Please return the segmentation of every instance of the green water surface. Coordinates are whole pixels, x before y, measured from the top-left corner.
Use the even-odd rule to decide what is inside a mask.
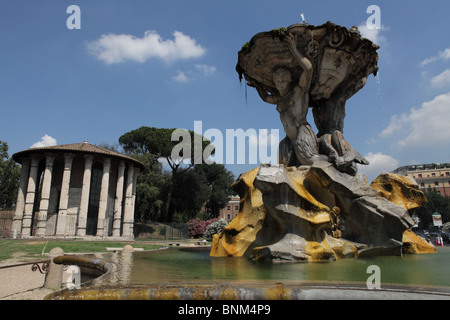
[[[173,248],[151,252],[134,252],[129,260],[119,255],[112,260],[120,265],[121,269],[115,279],[115,283],[132,284],[176,283],[190,281],[213,281],[217,282],[229,280],[246,281],[260,280],[299,281],[366,282],[371,274],[367,273],[368,266],[377,265],[381,272],[381,283],[390,284],[399,284],[441,286],[450,287],[450,247],[439,247],[437,253],[431,254],[379,257],[360,259],[343,259],[331,262],[313,263],[286,263],[282,264],[260,263],[253,262],[246,258],[236,258],[228,257],[224,258],[210,257],[208,248]]]

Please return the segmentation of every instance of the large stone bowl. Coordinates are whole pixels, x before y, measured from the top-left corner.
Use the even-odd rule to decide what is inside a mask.
[[[378,55],[376,50],[380,47],[367,39],[362,38],[356,26],[350,29],[328,22],[319,26],[310,25],[305,23],[292,25],[286,28],[282,28],[256,34],[250,41],[244,45],[238,55],[238,62],[236,69],[240,77],[244,76],[250,86],[258,86],[273,94],[277,92],[273,79],[273,71],[281,67],[290,69],[294,81],[298,81],[302,70],[290,51],[287,44],[283,40],[288,33],[296,35],[297,39],[297,47],[301,53],[311,61],[314,70],[312,83],[310,89],[310,95],[311,103],[330,98],[335,92],[344,91],[355,93],[362,88],[357,85],[364,78],[371,74],[376,75],[378,69],[377,65]]]

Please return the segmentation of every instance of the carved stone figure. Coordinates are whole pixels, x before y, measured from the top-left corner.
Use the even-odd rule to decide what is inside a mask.
[[[279,162],[288,166],[310,165],[316,161],[327,159],[340,171],[354,176],[357,172],[357,164],[368,164],[367,160],[358,153],[343,136],[346,101],[364,86],[368,75],[377,73],[377,51],[379,47],[367,39],[362,39],[356,26],[350,29],[328,22],[320,26],[314,26],[304,23],[257,34],[242,49],[238,55],[238,63],[236,68],[241,78],[244,76],[248,85],[256,88],[261,98],[266,102],[276,104],[287,137],[281,141],[279,148]],[[316,136],[306,119],[309,106],[313,108],[314,121],[319,131]]]
[[[306,120],[309,104],[309,92],[311,85],[313,73],[313,68],[310,60],[297,50],[296,42],[296,36],[292,34],[287,34],[284,40],[292,54],[293,58],[296,60],[302,71],[297,84],[293,82],[293,77],[289,69],[282,66],[273,71],[273,79],[277,92],[271,94],[258,85],[255,86],[260,96],[265,102],[277,105],[277,109],[280,114],[281,121],[287,136],[281,143],[280,161],[285,164],[289,164],[293,151],[299,163],[309,165],[320,159],[318,142],[314,131]]]

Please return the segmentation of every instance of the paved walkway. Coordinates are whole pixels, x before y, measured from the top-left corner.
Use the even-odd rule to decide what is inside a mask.
[[[2,269],[0,269],[0,300],[42,300],[45,296],[54,291],[43,288],[45,277],[45,275],[40,273],[39,270],[34,272],[30,269],[32,265],[26,265],[24,266],[20,266]],[[24,263],[16,260],[6,260],[1,263],[1,266],[19,264],[17,263]]]

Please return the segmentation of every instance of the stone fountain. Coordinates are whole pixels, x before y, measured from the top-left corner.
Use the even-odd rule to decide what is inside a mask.
[[[221,233],[214,236],[210,255],[217,257],[248,257],[257,261],[288,262],[306,262],[336,260],[342,258],[359,258],[377,255],[394,255],[435,252],[435,247],[413,233],[410,228],[414,223],[410,216],[413,211],[428,200],[409,177],[383,173],[369,185],[366,176],[357,173],[357,165],[369,163],[344,139],[343,130],[346,101],[364,86],[369,75],[377,72],[377,46],[362,37],[356,27],[348,29],[329,22],[320,26],[312,26],[304,23],[257,34],[239,52],[237,71],[250,87],[254,87],[265,102],[276,105],[287,136],[279,145],[279,164],[261,166],[241,175],[232,186],[241,197],[241,208],[239,214]],[[359,287],[342,285],[334,287],[294,281],[280,282],[267,281],[244,283],[240,280],[228,282],[197,283],[192,281],[167,283],[162,279],[162,283],[143,285],[101,285],[57,292],[49,295],[45,299],[227,299],[295,299],[352,298],[363,299],[410,298],[448,298],[448,293],[436,289],[426,292],[421,289],[389,287],[385,290],[365,290],[365,284]],[[319,132],[315,134],[305,118],[310,106]],[[122,269],[126,277],[129,267],[129,252],[115,258],[123,259]],[[76,261],[68,256],[55,262],[85,264],[86,260]],[[107,271],[99,261],[91,261],[92,269]]]
[[[236,70],[249,86],[254,87],[263,101],[275,105],[287,136],[279,145],[279,165],[264,165],[240,176],[232,187],[241,196],[241,211],[221,234],[215,235],[210,256],[246,256],[255,260],[267,260],[275,262],[302,262],[334,260],[340,258],[354,258],[375,255],[399,255],[403,253],[435,252],[435,248],[410,230],[414,223],[410,215],[413,210],[427,201],[415,182],[406,177],[390,174],[381,174],[370,186],[365,175],[357,174],[357,164],[367,165],[368,161],[356,151],[344,137],[343,132],[346,101],[365,86],[367,78],[372,74],[376,75],[379,46],[362,37],[355,26],[349,29],[327,21],[325,25],[315,26],[304,23],[257,34],[239,52]],[[305,117],[311,107],[318,133],[314,132]]]

